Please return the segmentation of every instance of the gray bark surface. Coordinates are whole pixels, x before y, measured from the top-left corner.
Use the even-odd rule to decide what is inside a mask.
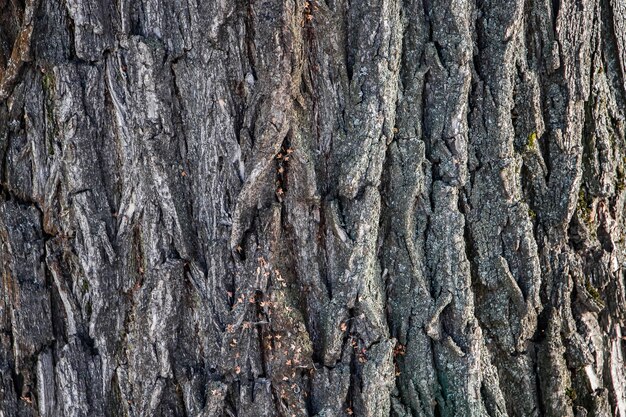
[[[626,229],[624,211],[626,195],[626,3],[622,0],[211,0],[0,0],[0,417],[166,416],[467,417],[626,417]]]

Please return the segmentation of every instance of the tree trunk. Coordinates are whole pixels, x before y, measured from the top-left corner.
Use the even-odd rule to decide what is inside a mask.
[[[466,416],[626,417],[626,216],[626,3],[622,0],[441,0],[114,0],[0,0],[0,271],[0,416],[199,416],[435,417]]]

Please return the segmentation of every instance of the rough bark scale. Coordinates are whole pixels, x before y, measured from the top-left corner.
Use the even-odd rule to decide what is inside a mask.
[[[626,4],[621,0],[432,1],[404,0],[300,0],[208,1],[0,0],[0,142],[2,195],[0,205],[2,291],[0,301],[0,416],[402,416],[626,416],[625,322],[626,74]]]

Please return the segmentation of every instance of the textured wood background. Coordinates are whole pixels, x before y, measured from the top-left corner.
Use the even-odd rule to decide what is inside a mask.
[[[162,416],[473,417],[485,416],[626,417],[625,199],[626,195],[626,3],[622,0],[134,0],[0,0],[0,417]]]

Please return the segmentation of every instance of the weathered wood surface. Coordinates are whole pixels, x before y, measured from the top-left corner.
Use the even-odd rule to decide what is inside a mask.
[[[211,0],[0,0],[0,272],[0,417],[161,416],[386,416],[403,417],[466,416],[626,417],[626,316],[624,203],[626,196],[626,3],[622,0],[440,0]]]

